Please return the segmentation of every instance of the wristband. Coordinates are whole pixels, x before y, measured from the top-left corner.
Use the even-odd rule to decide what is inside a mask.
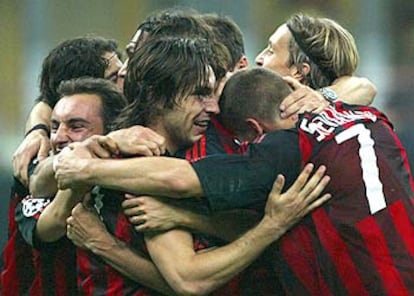
[[[39,129],[46,131],[46,132],[49,137],[50,131],[50,130],[48,126],[44,124],[40,124],[42,123],[38,124],[37,124],[33,126],[30,130],[25,133],[25,137],[27,137],[27,135],[28,135],[32,132],[36,130],[40,130]]]

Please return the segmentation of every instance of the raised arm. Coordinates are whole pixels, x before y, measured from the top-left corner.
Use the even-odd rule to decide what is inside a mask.
[[[307,111],[308,112],[321,112],[329,103],[320,92],[300,83],[292,77],[284,77],[284,80],[292,87],[293,92],[284,99],[280,106],[281,116],[284,118]],[[375,85],[366,78],[353,76],[344,76],[335,80],[334,84],[328,87],[333,90],[340,101],[350,104],[370,105],[374,99],[376,92]]]
[[[50,143],[49,138],[51,109],[45,102],[38,102],[31,111],[26,123],[25,138],[13,154],[13,170],[14,176],[18,178],[23,184],[28,185],[28,178],[27,169],[31,160],[36,157],[41,160],[48,156],[50,148]]]
[[[66,220],[71,214],[72,209],[76,204],[80,202],[85,194],[84,192],[77,192],[71,189],[64,190],[59,190],[56,195],[52,201],[43,211],[40,215],[38,220],[36,224],[35,232],[37,239],[43,242],[52,242],[56,241],[62,237],[66,234]]]
[[[374,84],[368,79],[363,77],[349,76],[343,76],[336,79],[331,87],[336,93],[339,100],[349,104],[369,105],[373,102],[375,95],[376,97],[377,90]]]

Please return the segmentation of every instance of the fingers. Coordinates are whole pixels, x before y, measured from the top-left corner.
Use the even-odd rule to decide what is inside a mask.
[[[303,84],[302,84],[296,79],[292,77],[288,76],[284,76],[283,79],[284,81],[288,83],[290,87],[294,90],[296,90],[303,87]]]
[[[89,151],[97,157],[100,158],[110,158],[111,156],[111,151],[106,149],[107,148],[103,146],[100,144],[100,140],[105,142],[105,140],[101,138],[105,138],[105,136],[93,136],[83,142],[83,145],[86,146]],[[112,145],[109,142],[108,145]]]
[[[285,181],[285,180],[284,176],[279,174],[276,178],[273,184],[272,190],[271,193],[273,195],[280,195],[282,191]]]
[[[106,136],[102,136],[104,137],[99,137],[98,140],[99,145],[103,147],[106,150],[115,155],[116,155],[120,153],[116,142],[111,138]]]
[[[293,185],[287,190],[288,192],[292,191],[296,191],[299,192],[303,187],[306,183],[313,170],[314,166],[312,163],[308,163],[304,168],[298,177],[295,181]]]
[[[48,157],[51,146],[50,148],[50,140],[47,138],[42,138],[41,142],[40,143],[40,147],[37,155],[37,159],[40,161]]]
[[[300,114],[306,112],[321,112],[329,104],[319,92],[314,90],[307,86],[302,86],[296,89],[283,100],[280,106],[281,116],[282,118],[286,118],[294,114]]]
[[[142,205],[141,198],[135,196],[130,194],[125,194],[126,199],[122,202],[122,206],[124,209],[136,207]]]
[[[309,203],[316,199],[322,192],[326,187],[330,180],[330,176],[325,176],[326,170],[326,166],[322,165],[320,166],[310,179],[309,178],[314,166],[310,163],[311,164],[307,164],[295,182],[288,191],[295,191],[299,192],[303,196],[307,199]]]
[[[309,213],[315,209],[319,207],[329,200],[332,196],[331,194],[327,193],[328,194],[324,194],[323,196],[316,199],[311,202],[308,206],[305,211],[305,215]]]

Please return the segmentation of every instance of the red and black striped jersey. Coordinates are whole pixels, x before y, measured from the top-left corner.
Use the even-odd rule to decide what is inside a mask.
[[[76,273],[75,246],[65,236],[55,242],[47,243],[42,242],[37,239],[35,234],[37,221],[45,208],[49,205],[53,198],[34,198],[28,194],[16,207],[16,220],[19,230],[26,243],[30,245],[34,267],[34,276],[33,281],[28,291],[28,295],[72,295],[77,294]]]
[[[34,277],[34,269],[32,248],[23,238],[17,227],[15,220],[15,209],[18,204],[28,193],[27,188],[16,179],[14,178],[11,190],[8,211],[8,240],[2,252],[1,285],[1,295],[10,296],[27,294],[32,284]]]
[[[319,114],[305,114],[298,123],[296,129],[269,133],[260,143],[252,144],[246,156],[209,158],[193,164],[202,184],[207,199],[213,209],[243,207],[266,200],[275,176],[280,173],[285,176],[290,185],[297,177],[303,164],[311,162],[318,166],[322,164],[327,165],[327,173],[332,178],[326,190],[334,196],[329,202],[306,217],[279,241],[272,256],[276,278],[284,294],[291,295],[414,295],[414,229],[413,182],[404,149],[385,116],[374,108],[353,106],[338,103]]]

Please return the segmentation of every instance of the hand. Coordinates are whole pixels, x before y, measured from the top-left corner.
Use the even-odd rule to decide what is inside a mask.
[[[85,180],[87,177],[88,159],[95,157],[88,148],[80,143],[73,143],[63,149],[58,155],[54,157],[53,164],[53,169],[55,173],[55,177],[59,189],[64,189],[80,187],[84,187]]]
[[[285,193],[281,194],[285,181],[283,175],[278,175],[274,183],[272,190],[269,195],[265,210],[265,216],[263,220],[268,223],[269,228],[274,228],[285,231],[291,227],[309,213],[324,203],[331,198],[331,194],[325,194],[320,196],[330,180],[330,177],[325,175],[326,167],[321,165],[309,180],[309,178],[313,169],[313,164],[307,164],[294,183]]]
[[[180,225],[181,214],[185,211],[181,209],[164,202],[162,202],[160,198],[145,196],[137,197],[126,193],[125,197],[127,198],[122,204],[124,211],[124,213],[128,218],[131,224],[135,225],[134,228],[138,231],[165,231],[176,227]]]
[[[118,154],[119,152],[116,143],[112,141],[105,136],[99,135],[94,135],[81,142],[77,142],[69,144],[69,147],[83,147],[78,149],[88,150],[91,156],[97,158],[111,158],[113,154]]]
[[[155,132],[149,128],[144,127],[136,125],[129,128],[119,130],[112,132],[106,137],[108,142],[112,141],[116,144],[118,152],[122,154],[129,155],[154,156],[159,156],[165,153],[166,145],[165,138]]]
[[[306,112],[311,112],[318,113],[320,112],[329,105],[329,101],[325,100],[321,93],[312,89],[309,87],[302,84],[294,78],[290,77],[284,77],[283,79],[293,88],[293,92],[286,97],[282,102],[280,106],[281,116],[282,118],[286,118],[292,115],[295,115]]]
[[[91,250],[98,247],[103,248],[110,248],[115,241],[106,229],[104,225],[94,210],[90,208],[86,208],[82,203],[78,203],[72,210],[72,215],[67,220],[67,228],[66,235],[78,247]]]
[[[24,185],[28,186],[28,167],[32,159],[37,155],[37,159],[40,161],[44,159],[49,155],[50,147],[50,141],[48,136],[44,130],[36,130],[29,133],[13,154],[13,173],[15,177],[21,181]]]

